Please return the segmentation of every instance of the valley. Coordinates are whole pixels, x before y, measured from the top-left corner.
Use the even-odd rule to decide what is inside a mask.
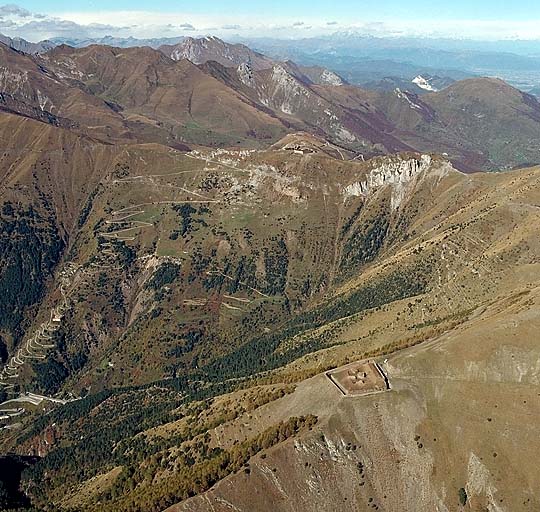
[[[167,439],[177,444],[177,430],[185,420],[173,418],[197,396],[210,406],[207,435],[248,441],[292,417],[318,417],[316,431],[328,436],[328,450],[336,444],[335,464],[348,454],[347,443],[365,447],[361,437],[343,441],[324,419],[338,417],[358,433],[355,420],[323,408],[340,402],[340,392],[321,371],[359,359],[382,356],[377,360],[391,381],[390,396],[406,394],[413,382],[426,394],[429,372],[410,373],[396,364],[436,357],[447,338],[466,341],[468,331],[513,308],[533,312],[535,254],[538,249],[534,235],[539,176],[537,169],[501,174],[463,175],[437,156],[402,155],[365,162],[338,160],[322,152],[300,154],[284,149],[265,151],[199,151],[186,154],[157,148],[130,149],[129,172],[125,154],[102,179],[84,223],[71,247],[71,290],[60,328],[74,341],[83,337],[91,344],[75,348],[87,357],[82,367],[66,379],[60,389],[92,397],[69,404],[85,444],[62,428],[62,408],[50,411],[50,419],[27,432],[26,415],[19,419],[22,430],[6,440],[46,456],[50,439],[64,439],[65,448],[81,457],[94,443],[86,424],[106,403],[157,394],[145,407],[147,436],[160,431],[156,454],[172,462],[178,457]],[[217,420],[225,378],[233,403],[259,385],[283,389],[295,382],[296,390],[258,409]],[[117,480],[110,476],[90,493],[98,468],[87,477],[64,484],[49,482],[48,489],[60,484],[75,504],[84,491],[89,509],[109,495],[105,490]],[[259,238],[270,241],[269,227],[302,225],[302,218],[311,220],[303,239],[283,231],[272,254],[248,264]],[[364,246],[355,242],[383,204],[389,222],[382,231],[366,232]],[[49,372],[16,364],[6,370],[23,390],[33,381],[32,371]],[[57,364],[70,369],[70,348],[60,350],[61,340],[47,342]],[[241,495],[225,496],[215,503],[234,503],[241,511],[267,507],[264,503],[242,505]],[[116,447],[112,456],[103,452],[103,464],[125,468],[125,457]],[[475,491],[481,503],[487,490],[457,477],[472,499]],[[133,444],[141,434],[127,410],[115,427],[133,424]],[[464,378],[448,373],[430,378],[449,387]],[[464,382],[493,365],[484,354]],[[451,502],[434,482],[426,507],[436,499]],[[360,500],[348,479],[339,499]],[[103,303],[93,290],[104,288],[120,298]],[[386,399],[377,395],[342,398],[366,401],[365,407]],[[319,272],[321,293],[303,291]],[[142,498],[146,484],[138,479],[136,501],[159,508]],[[289,441],[268,456],[288,459]],[[158,174],[146,162],[157,150],[161,163]],[[311,238],[314,228],[325,233],[326,246]],[[96,410],[85,420],[75,411],[88,405]],[[419,471],[421,458],[407,451],[409,463]],[[186,324],[185,339],[178,338],[177,316]],[[199,500],[194,498],[179,510],[199,510]],[[418,276],[409,284],[400,277],[404,269]],[[363,499],[384,500],[372,487]],[[249,478],[258,478],[259,462],[252,462]],[[231,260],[231,248],[236,246],[245,259]],[[287,264],[275,267],[272,260],[286,255]],[[47,467],[54,450],[34,467]],[[139,455],[128,467],[145,467]],[[270,328],[276,315],[289,320]],[[380,232],[379,247],[367,241]],[[111,495],[114,511],[124,505]],[[245,324],[254,315],[267,321]],[[375,473],[374,482],[384,482],[382,474]],[[512,459],[504,444],[499,452]],[[405,407],[399,397],[392,407]],[[321,393],[333,396],[320,402]],[[338,498],[328,493],[328,504]],[[431,402],[446,410],[437,398]],[[324,177],[332,171],[332,184]],[[402,347],[413,347],[389,356]],[[212,493],[221,491],[226,479]],[[410,494],[411,503],[420,497]]]

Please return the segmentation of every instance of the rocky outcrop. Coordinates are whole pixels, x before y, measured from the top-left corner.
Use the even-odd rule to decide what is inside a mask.
[[[237,69],[238,76],[241,82],[250,87],[255,87],[256,84],[252,67],[250,63],[241,63]]]
[[[401,159],[389,159],[385,162],[369,171],[364,180],[352,183],[346,187],[343,192],[345,198],[351,197],[366,196],[374,189],[387,185],[393,185],[397,188],[408,183],[430,167],[432,160],[431,156],[427,155],[423,155],[419,158]]]
[[[324,70],[320,76],[320,80],[321,84],[325,85],[340,86],[344,85],[344,83],[340,76],[333,72],[329,70]]]

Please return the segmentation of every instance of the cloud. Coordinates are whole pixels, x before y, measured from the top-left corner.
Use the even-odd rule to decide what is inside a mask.
[[[362,32],[368,35],[377,36],[382,36],[384,35],[392,37],[402,34],[402,31],[394,26],[388,24],[383,22],[370,22],[364,23],[361,27]]]
[[[540,21],[532,19],[525,21],[491,20],[416,20],[388,20],[384,22],[374,19],[355,20],[350,16],[328,20],[307,14],[303,21],[291,21],[290,16],[283,13],[273,15],[250,13],[240,14],[222,14],[149,10],[143,11],[132,10],[114,11],[104,9],[69,12],[53,15],[34,13],[15,4],[0,5],[0,31],[11,37],[19,36],[34,42],[55,37],[74,38],[95,38],[104,36],[145,38],[178,36],[185,32],[197,35],[212,35],[230,37],[233,30],[241,37],[305,38],[334,34],[337,30],[353,34],[386,37],[408,36],[415,37],[437,37],[491,39],[540,39]]]
[[[130,27],[107,23],[92,22],[85,24],[81,24],[74,21],[39,13],[35,13],[14,4],[0,5],[0,29],[7,35],[13,37],[22,37],[30,41],[36,42],[43,39],[49,39],[55,37],[85,38],[100,37],[111,34],[120,35],[128,35]]]
[[[16,16],[22,18],[28,18],[33,16],[31,12],[25,9],[13,4],[7,4],[0,6],[0,16]]]
[[[0,17],[0,28],[3,29],[12,28],[17,26],[17,24],[13,21],[8,19],[6,20]]]
[[[108,24],[92,23],[86,26],[82,26],[71,21],[54,18],[48,18],[39,20],[33,20],[17,27],[18,32],[24,37],[28,37],[27,34],[32,34],[32,38],[47,39],[54,37],[67,37],[88,38],[114,34],[124,33],[128,31],[129,27],[116,26]]]

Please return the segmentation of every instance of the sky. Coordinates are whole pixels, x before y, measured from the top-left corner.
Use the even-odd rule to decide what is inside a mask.
[[[20,0],[16,3],[0,4],[0,33],[10,36],[19,36],[32,41],[55,37],[89,38],[110,35],[118,37],[134,36],[139,38],[207,35],[251,37],[301,38],[328,35],[337,32],[353,32],[363,35],[395,37],[399,36],[444,37],[486,40],[509,39],[540,39],[540,0],[370,0],[207,0],[176,1],[154,0]]]

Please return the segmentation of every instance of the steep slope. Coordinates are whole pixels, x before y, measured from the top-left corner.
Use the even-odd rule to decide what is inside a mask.
[[[115,110],[103,100],[94,96],[45,66],[38,59],[14,50],[0,43],[0,60],[1,64],[0,83],[0,108],[5,111],[20,114],[47,123],[72,129],[80,133],[94,135],[101,138],[112,137],[120,140],[130,138],[121,118]]]
[[[236,145],[240,142],[257,145],[259,140],[274,140],[286,132],[285,126],[278,120],[252,105],[240,94],[201,71],[198,67],[186,60],[175,62],[158,51],[147,48],[118,49],[96,45],[81,49],[58,47],[46,55],[47,62],[59,72],[83,83],[94,94],[116,104],[131,129],[150,132],[157,130],[167,134],[158,141],[173,145],[186,142],[204,145]]]
[[[532,96],[517,90],[501,80],[491,79],[472,79],[457,83],[434,96],[428,96],[425,101],[433,107],[446,125],[452,127],[451,133],[457,139],[465,141],[472,139],[477,147],[482,148],[491,166],[508,168],[517,165],[524,166],[539,162],[538,146],[540,121],[540,103]],[[512,146],[512,152],[507,150]]]
[[[318,295],[374,256],[384,243],[383,239],[356,260],[347,233],[337,239],[341,211],[328,211],[326,192],[340,197],[346,187],[341,179],[370,170],[370,165],[341,163],[337,169],[324,153],[303,156],[286,150],[258,153],[177,154],[151,147],[132,147],[114,167],[107,166],[99,186],[94,186],[75,230],[66,242],[70,247],[70,264],[76,266],[85,278],[70,291],[71,313],[65,317],[64,332],[70,338],[87,341],[70,347],[58,360],[66,367],[71,366],[70,357],[81,353],[88,357],[85,365],[73,376],[78,388],[150,382],[177,373],[191,372],[197,365],[209,365],[224,355],[219,347],[228,346],[227,353],[247,339],[255,339],[273,322],[291,317]],[[138,364],[142,339],[150,340],[160,331],[160,343],[151,350],[147,347],[145,364]],[[95,291],[103,288],[104,278],[112,287],[113,301],[104,304]],[[106,374],[94,373],[105,357],[112,364]],[[21,381],[26,382],[36,373],[29,366]],[[150,160],[161,171],[155,174],[147,167]],[[36,328],[51,308],[47,302]],[[366,213],[366,224],[377,211],[369,209]],[[416,160],[411,156],[411,172],[417,172]],[[396,160],[396,172],[408,172],[406,163],[402,170]],[[369,189],[369,185],[353,185],[354,190]],[[59,200],[46,194],[47,199],[53,206]],[[342,245],[346,248],[341,258],[339,251]],[[137,367],[135,374],[124,369]],[[331,175],[335,172],[337,181],[332,183]],[[324,218],[320,216],[321,208],[327,212]],[[86,319],[91,311],[94,321]],[[259,317],[252,325],[253,314]]]
[[[509,168],[537,163],[540,158],[537,141],[540,133],[540,103],[532,96],[522,92],[497,79],[480,78],[460,81],[439,92],[418,96],[399,90],[382,97],[377,104],[401,133],[399,137],[417,149],[426,150],[437,148],[465,164],[488,169]]]
[[[238,419],[238,425],[215,429],[216,443],[238,433],[241,423],[249,421],[253,429],[292,414],[316,414],[320,420],[315,430],[274,448],[250,461],[249,470],[236,473],[203,495],[167,509],[171,512],[224,512],[230,510],[313,510],[334,511],[337,504],[344,511],[459,510],[465,506],[472,511],[495,510],[501,511],[532,510],[540,504],[536,490],[540,479],[532,452],[538,451],[538,427],[530,422],[530,415],[538,413],[537,387],[540,376],[536,362],[539,356],[533,333],[540,327],[538,315],[539,291],[537,286],[505,300],[496,301],[478,316],[452,332],[421,346],[390,357],[384,365],[393,388],[389,393],[363,397],[343,397],[323,374],[299,385],[295,393],[256,411],[251,421],[245,416]]]
[[[538,113],[540,105],[534,97],[518,90],[499,80],[487,79],[472,79],[458,82],[441,91],[419,95],[399,88],[383,93],[346,86],[331,88],[318,87],[314,89],[328,101],[354,114],[368,105],[372,111],[378,112],[379,129],[387,135],[419,151],[434,151],[446,154],[461,170],[472,171],[480,169],[493,170],[525,166],[539,161],[540,156],[534,141],[538,139],[540,125]]]
[[[288,122],[293,126],[323,137],[350,150],[358,157],[362,156],[366,158],[388,152],[405,151],[411,148],[387,132],[393,129],[380,110],[366,102],[361,105],[355,103],[353,108],[344,108],[336,99],[343,95],[347,86],[318,86],[301,73],[301,69],[289,63],[283,64],[276,64],[270,69],[256,72],[247,63],[235,69],[222,67],[215,63],[208,62],[203,69],[232,88],[240,91],[262,108],[269,109],[277,116]],[[351,88],[362,95],[363,91]]]
[[[287,69],[291,73],[303,82],[310,84],[322,85],[341,86],[346,83],[343,78],[328,69],[318,66],[300,66],[291,61],[288,61],[283,64]]]
[[[111,145],[106,145],[88,137],[80,136],[68,130],[49,125],[16,115],[0,113],[0,133],[3,143],[0,172],[2,208],[0,216],[1,230],[2,260],[0,275],[0,285],[2,296],[0,303],[1,312],[0,339],[5,349],[12,352],[20,341],[47,293],[54,282],[57,266],[69,248],[70,241],[84,216],[86,202],[122,150]]]
[[[290,395],[213,432],[213,442],[224,449],[232,440],[252,436],[269,423],[292,414],[314,414],[320,419],[315,431],[254,458],[248,469],[225,480],[204,495],[171,507],[170,511],[243,510],[334,510],[337,502],[343,510],[456,510],[466,501],[471,511],[533,509],[539,503],[535,491],[540,476],[527,450],[538,443],[537,427],[529,428],[529,416],[537,408],[538,350],[532,333],[539,327],[538,306],[540,298],[537,263],[538,244],[533,231],[538,219],[539,169],[496,177],[477,176],[456,182],[438,197],[440,204],[431,210],[436,221],[420,238],[424,241],[412,251],[425,253],[433,243],[439,247],[440,271],[432,290],[406,301],[347,318],[345,322],[323,327],[326,336],[339,338],[343,346],[308,356],[291,368],[323,368],[362,357],[360,346],[386,340],[388,351],[424,340],[428,342],[379,361],[390,379],[392,392],[368,397],[343,397],[323,373],[303,383]],[[452,209],[450,204],[466,194],[470,204]],[[393,258],[393,265],[404,265],[403,252]],[[412,326],[404,329],[397,327],[406,317]],[[305,342],[317,335],[317,330],[303,337]],[[503,232],[518,229],[511,238]]]
[[[339,86],[345,83],[343,79],[335,73],[325,68],[318,66],[300,66],[291,61],[281,62],[273,60],[241,44],[234,44],[228,43],[216,37],[206,37],[202,38],[187,38],[175,45],[164,45],[158,49],[173,60],[189,60],[195,64],[200,65],[210,62],[216,62],[226,68],[235,68],[247,66],[252,71],[259,71],[272,68],[276,65],[281,65],[297,78],[304,82],[314,84]]]

